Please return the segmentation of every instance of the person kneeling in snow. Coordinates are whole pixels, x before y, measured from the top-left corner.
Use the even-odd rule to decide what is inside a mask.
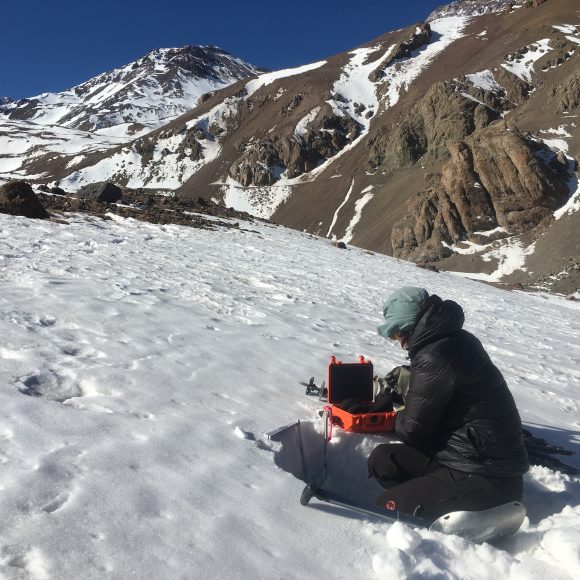
[[[374,449],[368,459],[369,477],[374,477],[385,489],[376,502],[386,508],[426,517],[436,518],[446,513],[462,510],[478,511],[522,498],[523,475],[529,468],[528,458],[522,435],[522,425],[514,400],[501,373],[492,362],[478,339],[463,328],[464,314],[460,305],[416,287],[403,287],[388,298],[384,306],[385,323],[378,327],[378,332],[384,337],[398,341],[410,354],[410,382],[405,397],[405,408],[396,414],[395,433],[404,443],[381,444]]]

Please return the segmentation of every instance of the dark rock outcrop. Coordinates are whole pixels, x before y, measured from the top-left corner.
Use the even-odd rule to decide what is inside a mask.
[[[504,123],[497,123],[465,140],[448,144],[450,159],[444,166],[441,175],[433,177],[429,188],[409,201],[403,219],[394,226],[391,237],[394,255],[400,258],[426,262],[437,261],[452,254],[445,244],[453,244],[469,238],[477,231],[488,231],[500,226],[512,233],[522,233],[534,228],[565,202],[568,196],[568,186],[543,159],[535,156],[536,144],[531,144],[514,128],[507,127]]]
[[[244,186],[254,185],[257,186],[272,185],[279,178],[279,174],[284,170],[283,164],[280,158],[277,150],[271,140],[250,145],[236,163],[230,168],[229,175]]]
[[[334,115],[324,108],[309,125],[308,130],[302,135],[282,136],[272,139],[240,144],[239,148],[243,153],[229,169],[229,175],[243,186],[264,186],[274,184],[284,172],[288,178],[293,178],[313,169],[320,163],[334,156],[346,146],[357,138],[360,133],[360,127],[352,117]]]
[[[30,185],[23,181],[13,181],[0,186],[0,213],[23,216],[30,218],[45,219],[49,217],[49,215],[41,203]]]
[[[554,87],[551,89],[552,96],[556,97],[558,103],[557,108],[558,114],[576,112],[580,106],[580,74],[573,74],[562,85]]]
[[[451,141],[462,139],[499,118],[499,113],[493,108],[464,97],[458,93],[453,83],[449,82],[434,83],[425,95],[407,114],[402,121],[380,132],[369,141],[369,166],[373,171],[380,167],[388,170],[412,165],[427,153],[431,161],[449,159],[447,144]]]
[[[65,220],[67,212],[83,213],[108,219],[111,213],[141,221],[158,224],[173,224],[195,228],[214,229],[218,227],[239,228],[240,224],[234,219],[250,222],[254,219],[246,213],[235,210],[202,198],[196,200],[186,199],[176,196],[161,195],[153,191],[123,189],[123,205],[99,203],[95,200],[76,198],[78,197],[39,194],[44,204],[53,212],[63,213]]]
[[[77,197],[81,199],[96,201],[100,203],[115,203],[122,198],[123,194],[122,190],[117,186],[109,182],[97,182],[81,187],[76,194]]]
[[[376,82],[381,80],[385,75],[384,70],[394,62],[394,61],[412,56],[412,52],[418,49],[426,44],[432,36],[432,32],[429,23],[420,22],[416,24],[411,35],[405,40],[396,44],[389,58],[378,68],[373,71],[369,76],[369,80]]]

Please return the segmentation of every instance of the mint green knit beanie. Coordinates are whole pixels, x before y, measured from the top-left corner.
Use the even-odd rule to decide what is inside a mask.
[[[414,326],[417,317],[429,295],[425,289],[417,287],[402,287],[391,295],[384,303],[383,312],[385,322],[377,328],[379,334],[386,338],[391,338],[398,332],[405,334],[409,332]]]

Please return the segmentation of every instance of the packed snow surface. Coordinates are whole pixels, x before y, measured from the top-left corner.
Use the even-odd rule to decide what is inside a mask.
[[[580,450],[580,304],[558,298],[511,293],[445,273],[434,274],[408,263],[353,248],[337,250],[326,240],[266,224],[240,222],[239,228],[196,229],[69,215],[67,224],[0,215],[0,470],[0,577],[39,580],[161,578],[165,580],[218,579],[324,578],[338,574],[352,579],[385,578],[578,578],[580,574],[580,480],[536,466],[525,476],[525,501],[529,517],[520,533],[497,546],[469,544],[461,538],[365,519],[325,506],[302,507],[298,501],[303,484],[287,466],[296,449],[265,439],[264,432],[300,418],[308,450],[322,448],[321,402],[305,394],[299,380],[323,380],[330,353],[350,362],[359,354],[371,359],[380,375],[405,361],[405,353],[376,334],[384,298],[401,285],[419,285],[463,305],[467,325],[481,340],[506,377],[526,425],[536,434],[576,451]],[[336,489],[373,497],[379,491],[367,478],[365,460],[374,446],[390,438],[335,432],[329,448],[331,483]]]

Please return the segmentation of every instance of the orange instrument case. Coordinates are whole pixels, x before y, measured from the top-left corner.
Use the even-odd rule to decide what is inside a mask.
[[[328,401],[332,407],[333,424],[337,425],[346,431],[365,433],[390,432],[394,430],[395,412],[362,413],[354,414],[335,406],[348,399],[354,399],[358,402],[372,404],[373,400],[373,366],[370,360],[366,360],[360,355],[358,363],[343,363],[332,356],[328,369]]]

